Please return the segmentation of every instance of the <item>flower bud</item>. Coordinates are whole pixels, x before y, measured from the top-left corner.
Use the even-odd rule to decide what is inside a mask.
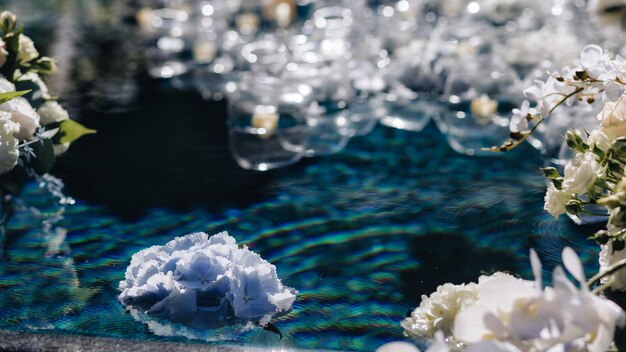
[[[580,134],[575,131],[571,130],[568,130],[566,134],[566,140],[568,147],[574,150],[579,152],[583,152],[588,149],[588,145],[584,143]]]
[[[57,69],[57,65],[55,60],[49,57],[42,57],[36,61],[33,66],[37,71],[38,72],[45,75],[48,75],[56,73]]]
[[[9,11],[3,11],[0,15],[0,29],[6,33],[11,31],[14,30],[17,24],[17,16],[11,12]]]

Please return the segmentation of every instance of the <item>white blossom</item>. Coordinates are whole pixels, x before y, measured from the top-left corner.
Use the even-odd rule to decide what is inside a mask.
[[[19,139],[31,139],[39,125],[40,117],[25,98],[21,97],[11,99],[11,100],[0,105],[0,111],[10,112],[12,121],[18,123],[20,127],[19,131],[14,135]],[[12,92],[16,91],[15,86],[5,78],[0,76],[0,93]]]
[[[510,130],[515,133],[525,131],[529,129],[529,123],[528,116],[533,116],[537,114],[537,110],[530,107],[530,103],[528,100],[524,100],[519,109],[513,109],[513,115],[510,124]]]
[[[162,246],[154,246],[143,250],[133,255],[125,276],[125,280],[120,283],[120,301],[130,308],[146,311],[150,315],[197,327],[207,328],[225,325],[230,322],[267,324],[272,317],[289,311],[295,299],[296,291],[283,285],[277,276],[276,268],[246,247],[239,248],[234,238],[223,232],[210,237],[204,233],[197,233],[179,237]]]
[[[18,148],[19,142],[13,135],[19,131],[19,125],[11,121],[11,114],[0,111],[0,175],[5,173],[13,169],[17,163],[19,156],[19,152]]]
[[[607,102],[597,117],[600,122],[600,126],[599,130],[607,135],[612,140],[626,135],[626,97],[622,95],[614,102]]]
[[[1,39],[0,40],[0,67],[4,66],[8,58],[8,51],[6,50],[6,46],[5,42]]]
[[[566,247],[563,251],[563,261],[567,269],[579,283],[580,289],[569,281],[563,269],[558,266],[553,273],[553,287],[542,288],[541,273],[541,265],[535,252],[531,250],[531,262],[535,278],[534,282],[506,277],[496,278],[478,286],[478,302],[461,311],[455,319],[454,336],[457,340],[466,344],[481,344],[485,351],[575,351],[604,352],[612,342],[615,328],[624,324],[624,312],[615,303],[592,294],[586,286],[582,264],[572,249]]]
[[[405,335],[415,338],[420,337],[432,338],[437,331],[443,331],[444,334],[450,335],[456,314],[462,309],[471,304],[475,303],[477,296],[477,284],[473,283],[457,285],[447,283],[438,287],[436,291],[429,296],[422,295],[420,306],[415,309],[408,318],[401,322]]]
[[[21,33],[19,36],[18,57],[18,61],[22,63],[26,63],[31,61],[39,57],[39,53],[35,47],[34,43],[31,38]]]
[[[591,148],[596,147],[601,150],[605,152],[612,147],[612,141],[605,133],[600,130],[591,131],[587,140],[587,143]]]
[[[606,170],[597,162],[595,153],[589,152],[577,154],[573,159],[569,160],[565,166],[563,186],[563,190],[568,192],[568,193],[581,194],[588,192],[598,178],[603,176]]]
[[[60,122],[69,119],[69,114],[58,102],[54,101],[47,101],[39,107],[37,111],[40,117],[40,124],[44,125],[55,122]]]

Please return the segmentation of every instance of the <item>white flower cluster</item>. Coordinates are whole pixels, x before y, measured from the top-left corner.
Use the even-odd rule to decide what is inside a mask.
[[[16,138],[18,142],[18,149],[28,162],[31,156],[37,157],[30,145],[43,139],[52,139],[61,129],[56,126],[49,127],[46,131],[46,125],[70,119],[68,113],[56,102],[49,95],[48,90],[40,75],[53,74],[57,69],[55,61],[48,57],[40,56],[33,41],[18,29],[17,17],[9,11],[2,11],[0,15],[0,72],[0,92],[3,96],[4,103],[0,104],[0,111],[8,113],[12,123],[17,124],[19,129],[15,130],[10,126],[0,126],[3,131],[11,130],[15,132],[0,134],[0,145],[13,145]],[[69,147],[69,143],[56,141],[53,146],[56,156],[62,153]],[[12,162],[3,162],[0,166],[0,175],[7,173],[19,164]],[[3,160],[11,160],[15,153],[13,149],[2,149]],[[23,95],[15,97],[8,93],[18,92]],[[7,119],[1,119],[0,123],[6,124]],[[74,123],[74,128],[78,129]]]
[[[533,133],[535,128],[559,105],[564,104],[570,106],[578,101],[592,103],[598,100],[605,102],[616,102],[626,90],[626,61],[618,55],[613,58],[598,45],[588,45],[582,51],[580,57],[580,64],[574,68],[566,67],[559,72],[552,72],[545,81],[536,80],[532,86],[524,90],[524,95],[526,99],[518,109],[514,109],[509,127],[514,138],[500,148],[494,149],[507,150],[523,141]]]
[[[447,333],[450,340],[467,347],[465,351],[477,352],[492,351],[576,351],[605,352],[613,340],[615,328],[624,325],[626,317],[624,312],[615,303],[591,293],[587,287],[581,262],[572,249],[565,248],[562,255],[564,265],[577,282],[579,287],[568,280],[564,270],[558,266],[553,273],[553,287],[542,287],[541,264],[535,252],[531,250],[531,262],[536,281],[517,279],[509,275],[499,273],[482,279],[479,283],[471,287],[475,289],[475,298],[463,303],[463,307],[457,314],[458,305],[451,305],[444,301],[437,305],[430,303],[430,305],[439,307],[440,311],[429,311],[431,315],[438,314],[440,320],[447,320],[447,324],[453,323],[452,331]],[[437,339],[437,351],[450,351],[441,346],[441,339]],[[443,299],[443,294],[435,296]]]
[[[196,233],[176,238],[163,246],[154,246],[143,250],[133,255],[124,279],[119,286],[121,293],[118,300],[130,308],[140,309],[148,314],[190,326],[203,328],[224,326],[233,323],[243,323],[252,322],[265,326],[273,316],[288,312],[291,308],[297,293],[294,289],[284,286],[278,278],[275,267],[244,246],[239,248],[234,238],[223,232],[209,237],[206,233]]]

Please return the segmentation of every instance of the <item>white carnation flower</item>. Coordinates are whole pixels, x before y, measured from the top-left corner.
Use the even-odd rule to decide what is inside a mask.
[[[423,295],[420,305],[412,312],[410,316],[400,323],[404,329],[405,335],[415,338],[420,337],[432,338],[437,331],[443,331],[444,334],[450,335],[454,322],[455,317],[458,312],[469,305],[474,304],[477,298],[477,284],[473,283],[457,285],[448,283],[438,287],[436,291],[429,296]]]
[[[263,326],[274,316],[288,312],[292,307],[297,291],[283,285],[277,275],[275,266],[264,260],[245,246],[239,248],[234,238],[223,232],[210,237],[204,233],[197,233],[179,237],[162,246],[154,246],[143,250],[133,255],[124,280],[119,285],[121,292],[119,300],[130,309],[137,308],[153,316],[170,320],[194,327],[206,328],[221,327],[229,323],[257,323]]]
[[[602,178],[606,170],[597,162],[595,153],[589,152],[578,154],[565,165],[563,187],[564,190],[570,193],[579,194],[584,194],[593,186],[597,178]]]
[[[550,183],[547,189],[546,194],[544,200],[544,209],[548,211],[555,219],[560,215],[566,212],[565,204],[572,199],[572,194],[559,190],[551,183]]]
[[[31,38],[23,34],[20,34],[19,38],[18,61],[22,63],[26,63],[31,61],[39,57],[39,53],[35,47],[34,43]]]
[[[39,125],[40,117],[25,98],[21,97],[18,97],[0,105],[0,111],[10,112],[12,121],[19,124],[19,131],[14,135],[19,139],[31,139]],[[15,86],[5,78],[0,76],[0,93],[12,92],[16,91]]]
[[[19,142],[13,135],[19,131],[19,125],[11,121],[11,114],[0,111],[0,175],[10,171],[14,168],[17,163],[19,156],[19,152],[18,148]]]
[[[40,122],[43,126],[50,123],[63,121],[69,119],[69,114],[58,102],[54,101],[47,101],[39,107],[37,111],[40,117]]]

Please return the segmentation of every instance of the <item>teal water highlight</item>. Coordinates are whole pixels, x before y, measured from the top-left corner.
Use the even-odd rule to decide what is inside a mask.
[[[547,274],[559,261],[560,249],[568,244],[579,252],[590,276],[597,268],[597,245],[585,239],[591,228],[576,226],[566,219],[553,220],[542,208],[545,182],[537,169],[543,162],[529,146],[499,157],[468,157],[454,153],[433,126],[418,134],[378,127],[369,136],[354,139],[342,154],[314,160],[279,174],[264,185],[273,192],[249,205],[214,211],[201,206],[185,211],[154,207],[135,221],[121,219],[105,207],[79,200],[67,209],[59,227],[68,231],[63,239],[42,232],[39,220],[27,212],[19,212],[10,224],[5,258],[0,264],[0,328],[50,331],[151,340],[181,340],[185,338],[159,337],[131,316],[117,300],[117,288],[132,254],[154,244],[163,244],[174,237],[201,230],[210,234],[226,231],[277,266],[278,273],[284,283],[301,291],[291,313],[274,321],[285,337],[282,341],[272,333],[257,330],[231,336],[236,344],[369,351],[388,341],[404,339],[399,322],[419,303],[421,294],[430,294],[439,284],[475,281],[480,274],[503,270],[531,277],[528,249],[537,248]],[[45,196],[32,184],[23,196],[28,204],[42,203]],[[52,242],[59,245],[54,255],[46,255]]]

